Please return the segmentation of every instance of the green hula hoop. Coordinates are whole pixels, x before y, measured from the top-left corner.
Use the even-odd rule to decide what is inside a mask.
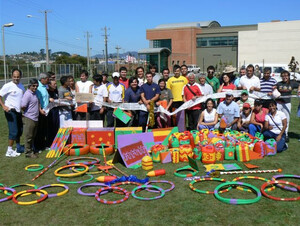
[[[85,183],[90,181],[93,180],[94,176],[93,178],[93,175],[87,174],[87,176],[91,177],[87,179],[82,181],[65,181],[60,179],[62,178],[58,177],[57,176],[57,181],[61,183],[68,184],[74,184]]]

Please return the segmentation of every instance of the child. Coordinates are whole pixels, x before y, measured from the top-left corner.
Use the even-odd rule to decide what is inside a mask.
[[[108,93],[107,89],[105,84],[102,85],[102,79],[103,81],[102,75],[98,74],[97,74],[93,76],[93,82],[94,84],[90,86],[90,92],[93,93],[94,97],[94,101],[101,105],[95,105],[95,103],[92,104],[90,114],[90,120],[102,120],[104,124],[104,112],[105,108],[106,107],[102,106],[102,103],[107,101]]]
[[[36,92],[38,85],[38,80],[34,78],[33,78],[29,80],[29,85],[27,90],[24,94],[22,98],[21,106],[23,111],[24,111],[24,120],[25,126],[24,124],[25,144],[25,157],[28,158],[38,158],[37,153],[33,153],[33,142],[36,136],[38,125],[39,112],[40,108],[38,99],[36,93]]]

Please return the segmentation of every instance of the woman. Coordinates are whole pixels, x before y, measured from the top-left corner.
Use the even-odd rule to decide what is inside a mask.
[[[144,74],[144,68],[140,66],[141,67],[137,67],[135,71],[135,76],[137,77],[138,81],[138,86],[141,87],[145,82],[146,84],[146,80]]]
[[[218,90],[217,91],[218,93],[225,92],[229,90],[236,90],[236,87],[232,82],[228,74],[223,74],[221,80],[221,84]],[[224,98],[220,98],[220,102],[224,101],[226,99]]]
[[[284,70],[284,71],[281,72],[281,75],[282,81],[277,83],[277,89],[280,93],[282,97],[291,95],[293,90],[298,88],[299,90],[300,85],[295,81],[290,81],[290,74],[289,72]],[[287,119],[287,124],[286,135],[287,143],[288,141],[288,134],[290,118],[291,108],[291,99],[290,97],[288,98],[284,98],[276,99],[278,110],[282,111],[285,115]]]
[[[265,118],[268,112],[268,109],[264,108],[263,109],[263,104],[262,100],[257,99],[254,103],[254,109],[251,116],[249,128],[249,133],[253,136],[255,136],[255,133],[258,132],[262,132],[264,126]]]
[[[69,76],[68,77],[68,81],[70,90],[73,97],[75,97],[76,92],[75,83],[74,77],[71,75]],[[76,112],[74,111],[75,109],[74,105],[71,106],[72,110],[72,119],[75,120],[76,118]]]
[[[251,107],[249,103],[244,103],[243,106],[241,114],[241,116],[238,121],[237,126],[239,131],[243,131],[248,132],[249,130],[249,126],[251,118]]]
[[[38,125],[39,111],[40,107],[39,105],[39,101],[37,97],[36,92],[38,85],[38,80],[34,78],[33,78],[29,80],[29,85],[27,90],[24,94],[22,98],[22,102],[21,106],[23,111],[24,111],[24,120],[25,148],[25,157],[28,158],[37,158],[38,154],[33,152],[33,142],[36,136]],[[56,80],[52,80],[53,83]]]
[[[140,89],[138,85],[138,78],[136,77],[130,77],[129,80],[129,87],[125,92],[125,96],[124,101],[127,103],[142,103],[141,100],[141,96]],[[132,116],[130,121],[128,122],[128,126],[132,126],[135,127],[140,125],[138,125],[139,119],[138,120],[139,112],[140,111],[134,111],[132,110],[127,112]]]
[[[173,96],[171,90],[166,88],[166,82],[164,79],[160,79],[158,82],[158,84],[160,88],[161,93],[159,99],[158,103],[157,101],[156,104],[157,106],[161,105],[163,107],[167,110],[169,110],[172,105],[173,101]],[[157,124],[158,124],[158,128],[164,128],[171,127],[171,117],[168,115],[162,113],[158,113],[156,116]]]
[[[49,147],[50,147],[57,133],[60,126],[59,115],[59,107],[53,107],[49,112],[47,118],[48,116],[48,122],[47,120],[48,125],[47,136],[46,142],[47,142],[46,146]],[[57,100],[59,96],[58,95],[57,84],[56,80],[50,80],[48,85],[49,101],[50,102],[54,102],[54,100]]]
[[[197,127],[199,130],[206,129],[213,130],[218,121],[218,116],[216,110],[214,101],[210,98],[205,102],[205,110],[203,111],[202,112],[199,119]]]
[[[6,155],[8,157],[18,157],[22,151],[18,151],[23,147],[20,144],[20,138],[22,134],[23,128],[21,108],[21,102],[23,94],[25,90],[24,86],[20,83],[22,72],[18,69],[14,69],[12,72],[12,81],[7,83],[1,88],[0,93],[0,104],[4,111],[6,119],[8,123],[9,134],[8,141],[8,145]],[[17,150],[13,150],[13,145],[16,140]],[[6,100],[3,102],[2,97]]]
[[[277,152],[281,152],[286,150],[287,149],[286,140],[287,118],[284,113],[278,110],[277,109],[277,105],[275,101],[274,100],[269,103],[269,112],[265,119],[265,129],[266,129],[263,134],[265,140],[272,138],[276,139],[277,145]]]

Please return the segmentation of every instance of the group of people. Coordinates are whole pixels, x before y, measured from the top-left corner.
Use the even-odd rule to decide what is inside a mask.
[[[108,127],[142,126],[144,131],[149,127],[149,112],[153,111],[154,107],[161,106],[170,112],[174,111],[187,101],[194,101],[199,97],[217,93],[225,93],[225,98],[207,99],[205,103],[195,104],[189,108],[178,112],[172,117],[161,112],[154,113],[155,122],[153,127],[161,128],[175,126],[189,130],[202,129],[206,128],[211,130],[217,128],[221,130],[232,129],[249,132],[253,137],[256,132],[262,132],[265,138],[276,138],[278,152],[282,151],[287,149],[289,123],[291,110],[291,94],[294,89],[300,90],[299,83],[290,80],[290,74],[287,70],[281,73],[282,81],[277,83],[275,79],[270,76],[270,70],[266,67],[260,80],[254,73],[254,65],[240,68],[240,76],[234,76],[235,68],[227,65],[220,78],[215,76],[215,69],[212,65],[207,68],[207,75],[201,74],[188,73],[187,65],[173,65],[173,72],[174,76],[170,76],[170,70],[166,68],[162,70],[162,74],[158,74],[156,65],[151,65],[146,73],[143,67],[137,67],[134,76],[127,78],[127,67],[121,67],[118,72],[112,73],[112,81],[108,82],[108,74],[94,74],[91,82],[87,71],[81,71],[80,80],[76,82],[72,76],[61,76],[60,81],[60,86],[57,90],[56,77],[53,72],[41,73],[37,79],[30,79],[27,91],[20,82],[22,72],[16,68],[12,72],[12,81],[4,85],[0,91],[0,103],[5,112],[9,130],[9,141],[6,156],[11,157],[18,157],[23,150],[24,146],[20,145],[20,137],[23,132],[23,123],[24,123],[25,156],[29,158],[36,158],[39,152],[50,146],[59,128],[64,126],[65,122],[71,120],[86,120],[87,114],[90,120],[101,120]],[[78,102],[74,105],[59,105],[53,108],[46,114],[48,104],[57,100],[74,100],[76,93],[91,93],[94,97],[94,102],[89,104],[88,114],[73,111],[83,103]],[[126,110],[131,117],[130,121],[126,124],[114,116],[114,107],[104,107],[103,102],[112,103],[137,103],[145,105],[147,111],[137,110]],[[259,91],[272,98],[275,92],[281,93],[281,98],[275,99],[254,100],[248,96],[254,91]],[[241,90],[241,97],[234,97],[233,90]],[[16,149],[12,148],[16,141]]]

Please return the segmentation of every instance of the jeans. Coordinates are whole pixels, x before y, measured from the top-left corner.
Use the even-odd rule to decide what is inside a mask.
[[[277,152],[281,152],[287,149],[287,146],[285,142],[286,140],[286,134],[284,133],[281,138],[277,143]],[[279,134],[276,134],[268,130],[263,132],[264,138],[266,140],[272,138],[276,139]]]
[[[21,113],[17,112],[14,110],[10,110],[9,112],[5,112],[5,116],[7,120],[9,132],[9,140],[18,140],[22,134],[23,130],[22,115]]]
[[[214,127],[212,124],[211,126],[205,125],[199,125],[198,129],[200,130],[205,129],[213,130],[214,128]]]
[[[256,132],[261,132],[261,127],[259,125],[249,124],[249,134],[253,136],[254,137]]]

